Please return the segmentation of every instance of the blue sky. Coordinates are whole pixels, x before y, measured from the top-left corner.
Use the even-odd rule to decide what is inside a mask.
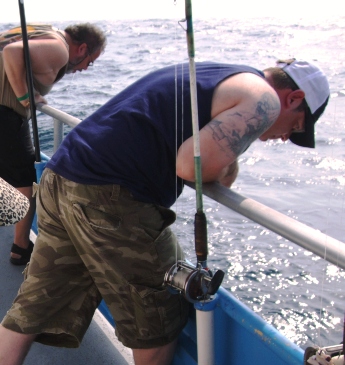
[[[48,0],[24,0],[25,11],[27,21],[55,21],[62,20],[67,21],[71,20],[84,21],[140,18],[177,18],[184,17],[184,0],[97,0],[93,1],[69,0],[52,1]],[[192,0],[193,18],[223,18],[244,17],[272,15],[284,17],[308,17],[321,17],[344,14],[342,0],[327,0],[326,5],[320,6],[318,1],[310,0],[283,2],[275,0],[251,0],[247,1],[239,0],[235,2],[228,0]],[[19,22],[18,0],[6,0],[6,10],[2,9],[0,13],[0,23]]]

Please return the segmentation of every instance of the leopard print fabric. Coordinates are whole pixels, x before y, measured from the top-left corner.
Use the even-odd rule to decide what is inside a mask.
[[[28,211],[29,207],[29,200],[22,194],[16,189],[0,178],[0,226],[6,226],[14,224],[24,218]]]

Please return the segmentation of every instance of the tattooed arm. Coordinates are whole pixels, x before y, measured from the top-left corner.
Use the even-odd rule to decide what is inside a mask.
[[[270,87],[266,81],[253,74],[240,74],[226,80],[223,87],[215,92],[213,103],[213,118],[205,127],[200,130],[200,150],[203,182],[218,181],[224,185],[230,186],[237,176],[238,168],[236,160],[250,145],[254,141],[275,122],[280,112],[280,103],[276,92]],[[193,140],[191,136],[180,147],[177,157],[177,175],[186,180],[194,181]]]

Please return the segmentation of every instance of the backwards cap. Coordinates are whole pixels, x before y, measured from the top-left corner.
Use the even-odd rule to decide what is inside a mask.
[[[282,68],[305,94],[305,99],[309,109],[306,111],[305,124],[305,131],[302,133],[291,133],[290,140],[299,146],[315,148],[314,126],[316,122],[325,110],[330,94],[329,85],[326,77],[322,70],[313,64],[305,61],[298,61],[296,60],[289,64],[285,63],[278,63],[277,67]]]

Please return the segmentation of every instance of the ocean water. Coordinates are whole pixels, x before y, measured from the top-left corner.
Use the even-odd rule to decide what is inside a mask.
[[[329,78],[332,96],[326,111],[317,124],[316,149],[307,149],[279,141],[256,142],[240,157],[240,175],[231,189],[253,199],[341,241],[345,241],[344,209],[345,173],[345,16],[336,18],[303,20],[298,18],[287,20],[271,18],[250,19],[194,20],[196,61],[206,60],[247,64],[261,69],[274,65],[277,59],[294,57],[317,62]],[[345,275],[344,271],[251,221],[205,197],[204,206],[208,221],[209,263],[210,268],[225,270],[224,287],[302,348],[315,344],[321,346],[337,344],[342,341],[345,303],[344,295]],[[110,21],[96,22],[107,32],[108,44],[105,52],[88,71],[64,77],[46,98],[50,105],[81,119],[85,118],[110,98],[132,82],[149,72],[172,63],[188,61],[184,23],[177,20],[150,19],[145,20]],[[195,209],[195,192],[187,187],[173,208],[178,216],[174,229],[189,259],[195,263],[193,226]],[[52,156],[52,123],[49,117],[38,114],[39,133],[41,150]],[[55,22],[56,27],[63,28],[70,23]],[[0,23],[0,31],[12,25]]]

